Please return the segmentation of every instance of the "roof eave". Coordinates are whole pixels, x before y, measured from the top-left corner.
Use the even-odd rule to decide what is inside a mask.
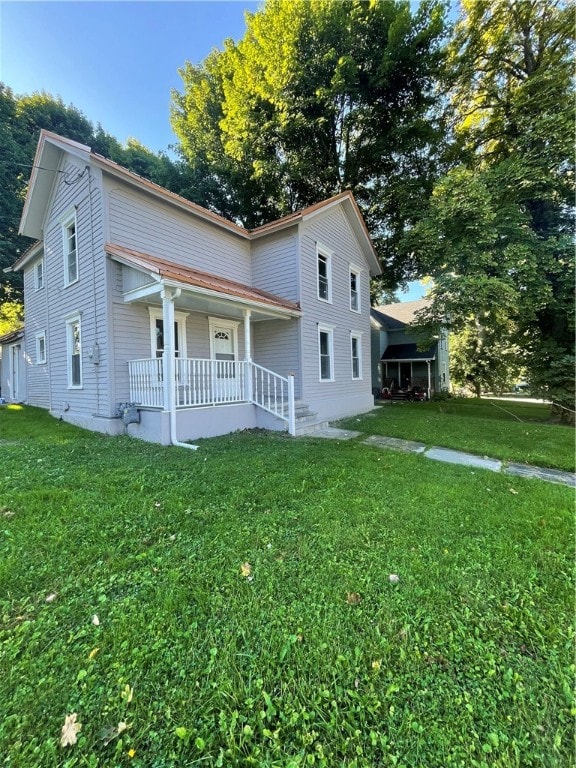
[[[77,142],[65,139],[43,129],[41,133],[33,162],[31,175],[21,217],[18,234],[41,240],[43,236],[42,227],[47,205],[64,152],[71,154],[84,162],[89,162],[90,154],[90,148]]]

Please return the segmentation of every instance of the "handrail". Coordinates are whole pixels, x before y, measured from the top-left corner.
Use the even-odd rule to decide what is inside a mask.
[[[244,361],[186,358],[175,358],[175,397],[176,407],[210,406],[244,402],[249,402],[286,422],[290,435],[295,433],[294,375],[282,376],[251,361]],[[129,361],[130,400],[144,407],[164,408],[164,369],[162,357]]]

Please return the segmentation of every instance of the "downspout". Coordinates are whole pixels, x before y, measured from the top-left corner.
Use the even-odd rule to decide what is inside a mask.
[[[244,335],[244,354],[246,365],[246,372],[245,395],[248,402],[253,402],[252,372],[251,337],[251,310],[247,309],[243,309]]]
[[[163,356],[164,374],[164,409],[169,411],[169,432],[170,444],[179,447],[197,450],[199,446],[177,441],[175,377],[176,366],[175,359],[174,316],[174,300],[180,296],[181,289],[171,289],[164,287],[161,294],[163,310],[164,350]]]

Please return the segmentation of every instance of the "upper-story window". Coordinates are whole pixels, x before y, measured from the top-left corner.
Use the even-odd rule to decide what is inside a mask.
[[[361,279],[360,270],[350,266],[350,309],[356,312],[360,312],[361,307],[360,302],[360,285]]]
[[[318,299],[331,303],[332,299],[332,285],[331,262],[331,254],[325,250],[318,247],[317,252],[317,281]]]
[[[44,286],[44,266],[43,259],[41,259],[35,264],[34,271],[34,280],[35,290],[41,290]]]
[[[78,263],[77,230],[76,214],[74,213],[63,222],[64,267],[65,279],[65,286],[77,281],[79,276]]]

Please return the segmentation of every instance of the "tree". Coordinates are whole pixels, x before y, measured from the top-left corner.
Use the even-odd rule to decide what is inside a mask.
[[[416,222],[421,200],[429,195],[437,174],[438,152],[443,134],[435,89],[443,70],[443,38],[445,31],[445,4],[434,0],[423,0],[413,12],[407,0],[382,2],[359,0],[268,0],[259,12],[247,15],[247,33],[238,44],[227,40],[223,50],[214,52],[199,66],[188,64],[181,70],[183,93],[173,92],[172,123],[183,153],[194,168],[208,167],[221,193],[210,201],[217,212],[234,216],[251,228],[350,188],[362,209],[382,257],[388,265],[387,274],[391,285],[404,275],[406,262],[394,258],[402,230]]]
[[[20,273],[3,274],[1,270],[15,262],[21,253],[29,247],[31,240],[18,236],[18,227],[39,135],[43,128],[90,146],[96,152],[102,154],[147,178],[183,196],[189,196],[193,181],[187,166],[182,162],[172,162],[165,153],[154,154],[135,139],[129,139],[125,148],[99,125],[95,129],[91,122],[75,107],[44,93],[18,96],[0,82],[0,184],[2,191],[0,202],[0,303],[17,301],[21,298],[22,278]]]
[[[464,0],[451,49],[455,86],[452,96],[456,130],[455,143],[461,162],[437,182],[426,214],[405,239],[424,270],[434,275],[433,305],[422,322],[448,321],[453,330],[475,329],[477,345],[485,337],[515,358],[518,366],[526,367],[532,388],[556,400],[565,410],[574,408],[574,267],[572,225],[574,182],[572,131],[574,122],[572,77],[573,27],[569,6],[559,0],[506,0],[496,3],[485,0]]]

